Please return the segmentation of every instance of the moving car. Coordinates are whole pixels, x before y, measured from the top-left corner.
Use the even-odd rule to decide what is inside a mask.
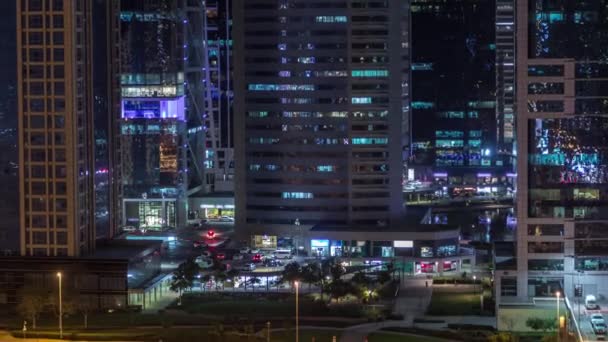
[[[605,324],[605,321],[603,315],[600,313],[595,313],[590,316],[590,321],[591,319],[592,324],[595,323],[600,323]]]
[[[585,308],[588,310],[599,310],[600,308],[600,307],[597,302],[596,297],[593,295],[587,295],[585,298]]]
[[[234,222],[234,218],[227,216],[221,216],[219,219],[220,222]]]
[[[602,339],[605,338],[606,334],[606,330],[607,328],[605,323],[593,323],[592,321],[592,326],[593,330],[597,337]]]

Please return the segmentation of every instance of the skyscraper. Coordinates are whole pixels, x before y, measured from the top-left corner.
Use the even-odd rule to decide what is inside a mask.
[[[95,241],[93,183],[94,167],[93,136],[91,26],[91,2],[83,0],[67,1],[17,0],[17,53],[19,133],[21,255],[40,256],[78,256],[93,250]]]
[[[496,87],[497,152],[500,155],[505,155],[504,162],[510,164],[514,164],[515,122],[515,29],[515,0],[496,0],[496,25],[495,30],[496,61],[495,65]]]
[[[496,87],[495,70],[494,2],[486,0],[418,1],[412,0],[412,157],[410,166],[415,172],[416,180],[434,182],[438,185],[447,186],[449,191],[456,193],[465,186],[474,188],[476,192],[491,193],[505,193],[508,186],[507,171],[511,172],[509,159],[499,153],[495,92]]]
[[[123,206],[123,224],[152,229],[178,225],[180,214],[184,218],[187,180],[185,175],[186,163],[186,134],[184,62],[186,58],[185,52],[184,33],[186,22],[180,1],[126,1],[121,1],[121,73],[122,107],[121,133],[122,179],[124,193]]]
[[[383,1],[369,2],[336,0],[326,1],[281,1],[241,0],[234,2],[235,95],[236,216],[236,226],[242,236],[273,236],[278,239],[292,239],[300,234],[300,230],[316,224],[366,226],[372,230],[398,225],[403,212],[402,175],[408,141],[409,87],[409,1]]]
[[[496,278],[499,303],[512,300],[529,301],[534,297],[554,297],[557,290],[571,299],[582,295],[608,296],[608,237],[607,233],[608,223],[608,134],[607,104],[608,95],[603,78],[608,77],[608,64],[604,63],[607,51],[608,35],[606,29],[608,14],[604,1],[574,1],[518,0],[517,5],[517,134],[518,176],[517,211],[518,228],[517,235],[516,273],[512,269],[498,270]]]

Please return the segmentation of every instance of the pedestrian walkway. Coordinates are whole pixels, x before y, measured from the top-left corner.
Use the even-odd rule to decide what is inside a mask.
[[[401,280],[399,295],[396,300],[393,313],[403,316],[403,320],[388,321],[369,323],[345,328],[339,342],[363,342],[367,336],[373,332],[386,327],[409,327],[413,326],[414,318],[423,316],[430,302],[432,291],[432,279],[428,279],[421,277],[408,277]]]

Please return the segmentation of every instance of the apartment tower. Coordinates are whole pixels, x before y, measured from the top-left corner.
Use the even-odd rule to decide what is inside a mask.
[[[94,169],[93,138],[91,26],[91,2],[83,0],[66,1],[60,0],[17,0],[17,43],[19,150],[21,254],[36,256],[79,256],[93,250],[95,242],[93,184]]]
[[[518,0],[517,5],[517,122],[517,172],[518,176],[516,270],[499,270],[496,275],[500,303],[510,301],[529,301],[535,297],[555,297],[557,291],[571,299],[588,295],[608,296],[608,134],[608,90],[606,83],[608,68],[605,57],[608,52],[608,35],[605,28],[608,23],[608,11],[604,1],[542,0]]]
[[[398,225],[403,212],[402,177],[406,150],[408,145],[409,85],[409,1],[303,0],[241,0],[233,2],[234,14],[235,159],[237,163],[235,188],[236,226],[242,236],[272,237],[287,240],[297,238],[313,225],[358,226],[381,230]]]

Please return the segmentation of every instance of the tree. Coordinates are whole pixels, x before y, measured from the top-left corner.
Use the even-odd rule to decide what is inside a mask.
[[[544,319],[535,317],[531,317],[526,320],[526,326],[536,331],[540,330],[544,332],[548,330],[555,329],[556,325],[556,321],[553,319]]]
[[[43,310],[47,304],[48,300],[48,290],[38,287],[32,287],[26,286],[19,291],[19,296],[21,300],[17,307],[18,312],[25,318],[30,318],[32,321],[32,325],[33,329],[36,329],[36,322],[38,317]]]
[[[96,309],[96,306],[90,300],[86,300],[86,298],[82,298],[74,303],[75,311],[82,314],[84,322],[83,322],[85,330],[86,329],[88,328],[88,313]]]
[[[329,285],[329,290],[331,298],[336,299],[339,303],[339,299],[347,295],[347,294],[354,293],[354,289],[351,284],[340,279],[339,279],[332,281]]]
[[[321,269],[317,263],[310,263],[302,268],[301,273],[302,279],[303,281],[308,283],[309,285],[309,291],[313,284],[317,284],[321,281],[322,277]]]
[[[170,286],[171,290],[179,293],[179,304],[181,304],[182,293],[183,291],[192,287],[194,282],[195,277],[199,274],[200,270],[199,266],[191,259],[189,259],[178,266],[178,268],[174,271]]]
[[[332,280],[333,281],[340,280],[343,274],[344,275],[346,273],[346,269],[342,265],[338,263],[334,263],[330,268],[330,273]]]
[[[281,274],[281,277],[280,282],[287,282],[291,284],[292,283],[301,279],[302,277],[302,273],[300,264],[296,262],[292,262],[286,265],[285,265],[284,269]]]
[[[201,277],[200,281],[201,283],[201,287],[204,291],[206,289],[206,285],[211,279],[211,275],[209,274],[203,274]]]
[[[372,282],[370,278],[361,271],[355,273],[351,279],[351,281],[355,284],[363,286],[367,286]]]
[[[234,279],[237,278],[239,273],[237,269],[231,268],[230,270],[226,272],[226,278],[230,280],[233,284],[233,290],[235,289],[234,284]]]

